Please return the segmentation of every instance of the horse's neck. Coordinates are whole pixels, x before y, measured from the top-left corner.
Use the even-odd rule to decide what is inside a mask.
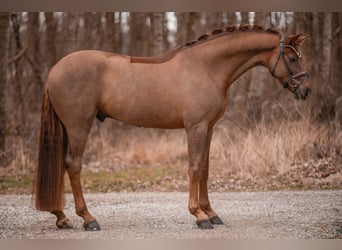
[[[249,69],[257,65],[264,65],[269,59],[271,54],[270,52],[276,47],[279,42],[279,37],[275,35],[266,33],[250,32],[242,33],[229,35],[209,41],[202,46],[198,46],[198,53],[195,53],[206,65],[208,72],[210,72],[217,83],[222,85],[225,90],[238,78]]]

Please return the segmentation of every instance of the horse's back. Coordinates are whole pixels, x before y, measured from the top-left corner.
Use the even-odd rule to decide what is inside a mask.
[[[103,74],[106,69],[107,63],[110,58],[117,58],[121,60],[125,60],[129,61],[129,57],[124,56],[108,52],[92,50],[84,50],[80,51],[74,52],[62,58],[52,69],[49,74],[48,84],[54,84],[53,82],[59,81],[58,85],[59,84],[73,83],[76,84],[78,80],[85,83],[97,79]]]

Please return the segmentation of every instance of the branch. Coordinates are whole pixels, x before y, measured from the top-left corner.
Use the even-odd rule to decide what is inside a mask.
[[[7,64],[10,64],[18,60],[24,55],[28,48],[28,44],[29,43],[25,44],[23,48],[22,47],[21,51],[18,52],[17,55],[16,55],[7,61]]]

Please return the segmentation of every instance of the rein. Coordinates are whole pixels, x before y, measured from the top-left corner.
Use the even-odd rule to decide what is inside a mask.
[[[285,60],[284,47],[290,48],[295,52],[299,59],[300,57],[301,59],[301,53],[296,50],[293,46],[289,45],[284,45],[285,37],[286,36],[282,36],[280,40],[280,50],[276,61],[271,72],[272,76],[276,76],[274,74],[280,60],[281,57],[287,71],[288,79],[285,83],[284,81],[283,84],[284,89],[288,89],[292,92],[297,92],[298,89],[301,84],[309,77],[309,73],[307,71],[303,71],[298,73],[294,75],[291,69]],[[304,78],[298,83],[292,80],[294,80]]]

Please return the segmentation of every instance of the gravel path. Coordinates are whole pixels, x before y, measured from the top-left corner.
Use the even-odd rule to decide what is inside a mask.
[[[68,230],[59,230],[54,226],[55,217],[47,213],[34,210],[32,201],[30,196],[22,195],[0,195],[0,239],[39,238],[75,239],[88,238],[99,238],[128,239],[138,238],[157,239],[177,238],[186,239],[202,238],[241,239],[251,238],[255,239],[278,238],[342,238],[342,190],[335,191],[271,192],[217,193],[211,193],[212,205],[225,223],[224,225],[215,225],[214,230],[201,230],[197,228],[194,217],[189,214],[187,208],[187,193],[123,193],[87,194],[86,198],[89,208],[102,227],[102,231],[96,232],[84,232],[82,226],[82,220],[75,215],[72,195],[67,195],[67,203],[65,211],[74,224],[74,229]]]

